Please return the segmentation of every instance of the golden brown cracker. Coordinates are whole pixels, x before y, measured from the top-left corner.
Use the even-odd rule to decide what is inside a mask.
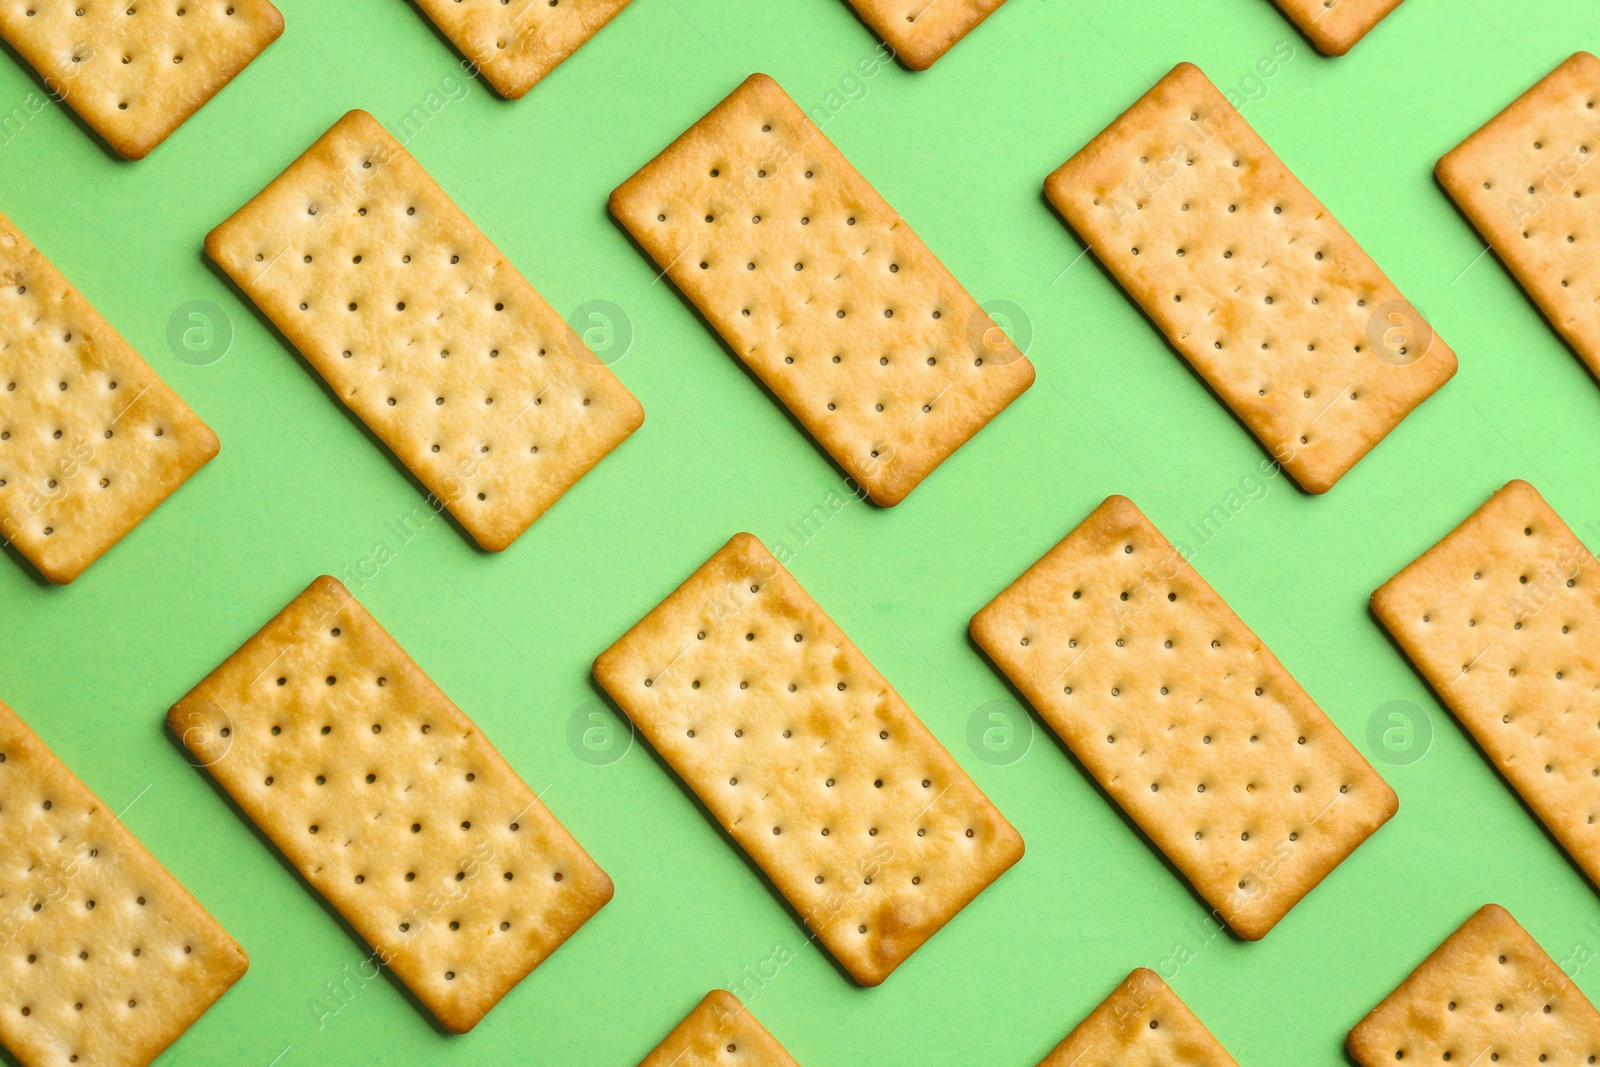
[[[1006,0],[848,0],[858,14],[895,52],[913,70],[925,70],[998,8]]]
[[[710,992],[700,1002],[638,1066],[646,1067],[800,1067],[797,1063],[733,994],[719,989]]]
[[[519,99],[626,7],[629,0],[427,0],[415,2],[502,97]]]
[[[1161,978],[1153,970],[1138,968],[1040,1063],[1038,1067],[1239,1067],[1234,1059]]]
[[[1384,18],[1398,6],[1401,0],[1273,0],[1277,5],[1296,25],[1321,53],[1330,56],[1343,56]]]

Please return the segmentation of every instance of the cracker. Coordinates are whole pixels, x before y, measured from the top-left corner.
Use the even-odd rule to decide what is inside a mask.
[[[1234,1059],[1160,977],[1153,970],[1137,968],[1040,1063],[1038,1067],[1239,1067]]]
[[[858,14],[895,52],[913,70],[925,70],[998,8],[1006,0],[848,0]]]
[[[369,113],[350,111],[262,192],[206,237],[207,250],[339,395],[487,551],[502,551],[594,465],[642,424],[640,404],[398,142]]]
[[[1600,292],[1600,266],[1592,236],[1600,217],[1600,173],[1586,170],[1600,154],[1600,59],[1579,51],[1441,159],[1436,166],[1436,178],[1549,321],[1596,375],[1600,375],[1600,313],[1595,308]]]
[[[1111,796],[1225,921],[1246,940],[1261,938],[1305,895],[1398,809],[1396,795],[1258,638],[1131,502],[1113,495],[971,620],[971,636]]]
[[[465,1032],[612,897],[612,883],[474,725],[336,579],[321,577],[170,710],[167,723],[263,832],[374,949],[373,959],[390,967],[450,1031]]]
[[[611,195],[611,210],[729,345],[829,454],[879,505],[893,505],[1033,382],[1033,368],[938,260],[772,79],[759,74],[752,77]]]
[[[69,584],[220,450],[216,436],[4,215],[0,215],[0,480],[0,531],[51,583]]]
[[[143,1067],[168,1047],[244,974],[249,962],[243,950],[191,895],[135,838],[120,820],[7,706],[0,702],[0,1042],[23,1067],[74,1063],[79,1067]]]
[[[119,154],[128,159],[142,159],[227,84],[284,31],[280,12],[266,0],[20,0],[0,6],[0,36],[39,73],[52,97],[64,101]]]
[[[731,1062],[743,1067],[800,1067],[797,1063],[733,994],[719,989],[710,992],[641,1063],[638,1067],[720,1067]]]
[[[1330,56],[1343,56],[1384,18],[1398,6],[1401,0],[1273,0],[1322,54]]]
[[[790,574],[754,536],[741,532],[595,661],[594,677],[743,849],[756,861],[818,939],[859,983],[875,986],[1023,854],[1023,840],[884,679]]]
[[[1600,803],[1600,722],[1595,696],[1600,680],[1600,564],[1530,484],[1516,479],[1502,488],[1464,522],[1372,594],[1372,610],[1412,662],[1503,775],[1593,883],[1600,887],[1600,828],[1594,814]]]
[[[418,5],[452,43],[504,98],[519,99],[616,16],[631,0],[498,0],[415,0]]]
[[[1326,208],[1295,178],[1197,67],[1183,62],[1046,181],[1049,200],[1186,360],[1306,491],[1324,493],[1413,409],[1455,374],[1456,358]]]
[[[1588,1064],[1600,1055],[1600,1015],[1567,975],[1504,908],[1490,903],[1476,912],[1349,1033],[1346,1047],[1361,1067],[1390,1067],[1397,1062],[1488,1064]]]

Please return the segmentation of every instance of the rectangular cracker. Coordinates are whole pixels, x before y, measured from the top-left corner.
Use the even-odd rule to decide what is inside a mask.
[[[1130,500],[1113,495],[971,620],[970,634],[1108,793],[1226,922],[1246,940],[1260,939],[1299,901],[1398,809],[1397,796],[1259,639]]]
[[[119,154],[128,159],[141,159],[227,84],[284,31],[282,15],[268,0],[28,0],[0,5],[0,36],[38,72],[51,96],[64,101]]]
[[[417,4],[451,42],[502,96],[517,100],[606,25],[631,0],[562,0],[558,4],[545,0],[415,0]]]
[[[723,1067],[733,1056],[740,1067],[800,1067],[777,1041],[733,994],[717,988],[710,992],[698,1004],[641,1063],[638,1067]]]
[[[729,345],[827,452],[879,505],[892,506],[1034,381],[1033,367],[901,219],[771,78],[757,73],[612,194],[610,209]]]
[[[641,405],[402,146],[368,112],[350,111],[257,196],[207,236],[206,251],[289,339],[343,400],[487,551],[504,550],[585,473],[643,423]]]
[[[1023,840],[867,659],[755,536],[741,532],[595,661],[594,677],[740,846],[755,860],[819,940],[861,985],[876,985],[1022,855]]]
[[[0,532],[50,581],[61,585],[74,580],[220,450],[216,436],[6,217],[0,214]]]
[[[1045,181],[1052,204],[1188,362],[1305,491],[1324,493],[1412,410],[1454,374],[1457,358],[1321,203],[1297,180],[1198,68],[1184,62]]]
[[[1596,302],[1600,289],[1600,264],[1591,235],[1600,219],[1600,174],[1586,169],[1600,154],[1600,59],[1579,51],[1437,162],[1438,181],[1555,328],[1596,376],[1600,376],[1600,315]]]
[[[895,52],[906,65],[915,70],[925,70],[998,8],[1006,0],[848,0],[858,14]]]
[[[1593,817],[1600,804],[1600,635],[1600,564],[1532,486],[1516,479],[1499,490],[1458,527],[1377,590],[1370,601],[1375,615],[1496,767],[1591,881],[1600,887],[1600,829]]]
[[[1570,978],[1503,907],[1487,904],[1446,939],[1413,973],[1348,1033],[1347,1048],[1360,1067],[1393,1067],[1394,1063],[1519,1064],[1588,1064],[1600,1055],[1600,1015]]]
[[[1138,967],[1037,1066],[1048,1067],[1239,1067],[1234,1059],[1154,970]]]
[[[1292,20],[1319,52],[1329,56],[1343,56],[1385,17],[1397,7],[1402,0],[1273,0],[1283,13]]]
[[[374,960],[390,967],[448,1029],[469,1031],[496,1003],[612,898],[613,884],[475,726],[336,579],[325,576],[317,580],[170,710],[167,723],[244,811],[374,950]]]
[[[144,1067],[177,1039],[246,972],[249,960],[238,944],[134,836],[113,812],[4,704],[0,702],[0,1042],[23,1067],[74,1063],[78,1067]]]

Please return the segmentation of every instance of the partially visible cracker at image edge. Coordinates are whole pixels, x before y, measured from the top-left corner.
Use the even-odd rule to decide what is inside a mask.
[[[859,16],[894,50],[895,54],[913,70],[925,70],[994,12],[1006,0],[848,0]]]
[[[359,110],[348,113],[256,197],[208,235],[205,248],[352,410],[487,551],[502,551],[594,466],[644,422],[638,401],[415,160],[371,115]]]
[[[612,898],[613,884],[482,733],[336,579],[320,577],[168,712],[167,724],[277,848],[374,949],[374,959],[392,970],[447,1029],[464,1033]]]
[[[0,1042],[23,1067],[144,1067],[176,1040],[245,973],[249,962],[245,952],[107,807],[9,707],[0,702],[0,907],[6,918],[0,933]]]
[[[51,95],[64,100],[118,153],[129,160],[143,158],[236,76],[284,31],[282,15],[268,0],[186,0],[182,4],[145,0],[19,0],[0,5],[0,36],[39,73]]]
[[[1516,479],[1502,488],[1462,523],[1371,595],[1373,612],[1421,674],[1531,810],[1596,886],[1600,886],[1600,659],[1600,563],[1531,485]]]
[[[1051,203],[1179,352],[1304,490],[1323,493],[1456,372],[1456,357],[1324,206],[1293,175],[1196,66],[1181,64],[1045,181]]]
[[[1348,1033],[1347,1049],[1360,1067],[1391,1067],[1397,1063],[1485,1065],[1495,1061],[1512,1064],[1586,1065],[1600,1057],[1600,1015],[1572,980],[1504,908],[1490,903],[1479,910],[1448,938],[1391,993]]]
[[[757,73],[610,195],[611,211],[749,368],[875,503],[892,506],[1033,383],[1034,368],[909,227],[772,79]]]
[[[1343,56],[1384,18],[1400,5],[1401,0],[1273,0],[1320,52],[1329,56]]]
[[[1110,795],[1226,923],[1247,940],[1259,939],[1398,810],[1397,796],[1261,641],[1130,500],[1113,495],[972,619],[970,635]]]
[[[1037,1067],[1133,1067],[1146,1064],[1167,1067],[1238,1067],[1236,1061],[1156,972],[1139,967],[1047,1056]]]
[[[754,536],[739,533],[594,662],[594,677],[731,836],[762,869],[814,934],[859,983],[875,986],[1023,855],[1023,840],[863,654]]]
[[[710,992],[702,1000],[638,1066],[643,1067],[720,1067],[735,1055],[741,1067],[800,1067],[777,1041],[733,994],[719,989]]]
[[[423,11],[503,97],[519,99],[616,16],[631,0],[562,0],[558,5],[547,0],[414,0]]]
[[[1585,173],[1600,153],[1600,59],[1579,51],[1438,161],[1435,174],[1442,186],[1543,314],[1596,376],[1600,376],[1600,264],[1595,243],[1600,224],[1600,172]]]
[[[7,217],[0,214],[0,531],[51,583],[69,584],[220,451],[216,436]]]

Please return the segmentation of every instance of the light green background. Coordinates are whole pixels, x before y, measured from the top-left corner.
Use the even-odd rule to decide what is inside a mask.
[[[1506,904],[1560,962],[1579,944],[1600,952],[1600,901],[1368,615],[1367,594],[1511,477],[1528,477],[1590,544],[1600,543],[1600,389],[1489,254],[1431,179],[1433,160],[1574,50],[1600,45],[1600,19],[1589,0],[1409,0],[1346,58],[1320,58],[1267,0],[1013,0],[925,74],[885,67],[826,125],[826,132],[979,299],[1012,301],[1031,321],[1038,383],[893,511],[851,501],[803,546],[790,527],[843,488],[841,477],[606,215],[606,194],[753,70],[772,73],[807,110],[821,104],[877,42],[841,0],[639,0],[520,103],[474,82],[429,119],[409,148],[562,313],[599,298],[624,307],[635,336],[615,370],[648,410],[646,425],[502,555],[486,555],[445,517],[402,547],[389,529],[423,494],[203,256],[202,238],[351,106],[391,125],[459,70],[452,48],[403,0],[283,0],[284,37],[143,163],[117,161],[64,109],[50,105],[0,144],[0,205],[220,435],[222,454],[70,588],[50,589],[11,550],[0,564],[0,694],[125,820],[245,947],[252,969],[166,1056],[170,1064],[634,1064],[709,987],[737,982],[775,954],[795,957],[745,999],[803,1065],[1032,1065],[1134,965],[1157,966],[1243,1064],[1344,1064],[1343,1034],[1452,928],[1486,900]],[[1009,766],[980,761],[965,738],[975,710],[1013,697],[965,636],[968,617],[1111,492],[1128,493],[1174,540],[1257,470],[1264,453],[1168,347],[1043,201],[1041,180],[1178,60],[1197,61],[1221,88],[1234,89],[1284,41],[1294,54],[1244,107],[1245,116],[1419,306],[1460,356],[1461,372],[1323,498],[1275,477],[1194,555],[1194,563],[1397,789],[1402,810],[1260,944],[1202,935],[1203,907],[1032,716],[1032,748]],[[382,541],[395,555],[357,595],[493,740],[616,881],[616,899],[467,1036],[445,1036],[394,980],[378,978],[321,1021],[310,1004],[368,951],[185,757],[163,728],[163,711],[315,576],[357,565]],[[598,767],[568,748],[568,720],[598,695],[590,660],[736,530],[795,548],[792,570],[1022,831],[1028,855],[876,990],[853,987],[647,745]],[[224,308],[235,337],[221,362],[196,368],[167,347],[168,316],[190,299]],[[1406,701],[1434,736],[1423,759],[1394,766],[1368,741],[1368,720],[1388,701]],[[0,115],[40,87],[13,54],[0,61]],[[1600,960],[1576,978],[1600,998]]]

